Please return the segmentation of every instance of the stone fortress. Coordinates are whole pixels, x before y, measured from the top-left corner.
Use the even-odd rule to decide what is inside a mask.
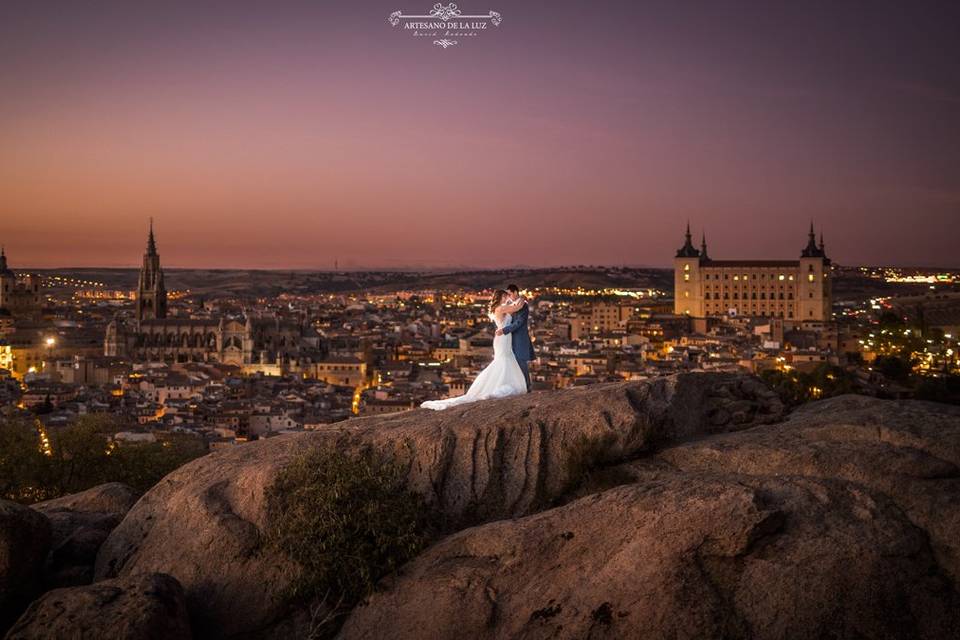
[[[708,256],[705,235],[698,250],[693,244],[688,223],[684,244],[677,252],[674,262],[674,313],[697,318],[725,315],[737,315],[780,318],[785,321],[804,322],[823,322],[831,320],[832,307],[831,260],[826,256],[822,233],[818,246],[812,222],[807,243],[798,260],[715,260]]]

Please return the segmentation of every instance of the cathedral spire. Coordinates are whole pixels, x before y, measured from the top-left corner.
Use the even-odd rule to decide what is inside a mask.
[[[145,320],[157,320],[166,318],[167,306],[167,298],[162,270],[153,231],[153,221],[151,217],[146,252],[143,257],[143,263],[140,271],[136,301],[137,323],[138,328]]]
[[[149,231],[147,247],[147,255],[153,256],[157,255],[156,245],[153,230],[153,218],[150,216]]]
[[[702,232],[701,247],[700,251],[702,259],[708,259],[707,249],[707,245],[705,237],[705,232]]]

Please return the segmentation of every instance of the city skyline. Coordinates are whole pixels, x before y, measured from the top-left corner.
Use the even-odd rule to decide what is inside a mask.
[[[0,137],[0,239],[17,268],[134,267],[139,262],[148,217],[156,217],[159,247],[169,268],[333,269],[418,268],[499,268],[597,264],[668,267],[689,218],[697,238],[703,230],[716,254],[753,260],[798,254],[811,217],[840,264],[956,267],[950,225],[960,211],[960,47],[953,33],[960,9],[949,3],[929,3],[920,8],[877,2],[867,10],[813,2],[798,6],[763,3],[693,3],[683,8],[657,2],[590,4],[558,1],[547,15],[533,7],[461,1],[462,9],[502,12],[503,24],[474,40],[444,50],[396,31],[385,20],[393,10],[421,11],[430,5],[389,1],[319,7],[301,3],[167,4],[150,8],[107,1],[71,6],[4,6],[0,11]]]

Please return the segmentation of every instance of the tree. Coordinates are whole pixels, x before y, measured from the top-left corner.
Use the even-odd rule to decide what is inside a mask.
[[[911,363],[906,359],[896,356],[891,355],[889,356],[878,356],[873,363],[874,370],[880,373],[890,380],[898,382],[905,383],[909,381],[912,371]]]
[[[12,416],[0,417],[0,491],[3,498],[27,504],[81,491],[105,482],[122,482],[140,491],[146,491],[166,475],[185,463],[206,453],[208,448],[201,438],[184,434],[175,434],[162,441],[146,443],[121,443],[112,438],[122,426],[114,416],[102,414],[80,416],[72,425],[50,433],[47,448],[42,441],[42,425],[34,419]]]
[[[117,421],[109,415],[81,415],[73,425],[56,431],[50,437],[52,447],[53,473],[50,480],[59,495],[74,493],[115,479],[114,460],[109,457],[110,439],[119,428]]]
[[[960,376],[956,375],[950,375],[936,378],[930,377],[925,377],[921,379],[917,386],[914,397],[919,400],[923,400],[937,402],[955,404],[960,404]]]
[[[10,415],[0,417],[0,496],[4,499],[27,504],[54,497],[48,483],[51,467],[51,461],[42,451],[39,431],[32,419]]]

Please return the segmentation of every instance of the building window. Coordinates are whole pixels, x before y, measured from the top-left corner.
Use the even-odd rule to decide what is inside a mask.
[[[778,278],[781,282],[782,281],[785,279],[785,275],[783,274],[779,274]]]
[[[684,281],[688,281],[690,280],[690,276],[689,273],[685,273],[684,276]]]

